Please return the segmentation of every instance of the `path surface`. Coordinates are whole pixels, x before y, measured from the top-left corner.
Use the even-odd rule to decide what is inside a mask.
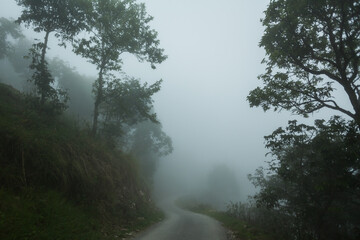
[[[220,223],[206,216],[198,214],[183,210],[174,205],[172,200],[167,203],[162,205],[161,208],[166,212],[167,218],[162,222],[152,227],[146,231],[136,236],[133,240],[226,240],[226,233],[224,228],[220,224]]]

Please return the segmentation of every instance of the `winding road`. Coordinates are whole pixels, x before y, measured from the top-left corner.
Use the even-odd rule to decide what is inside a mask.
[[[174,204],[173,201],[169,201],[160,207],[166,212],[167,217],[164,221],[153,226],[149,229],[135,236],[134,240],[226,240],[226,232],[224,228],[220,224],[220,223],[206,216],[198,214],[181,209]]]

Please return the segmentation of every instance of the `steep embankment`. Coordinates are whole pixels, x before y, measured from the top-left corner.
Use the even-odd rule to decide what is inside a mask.
[[[144,227],[161,216],[151,201],[146,187],[140,179],[136,165],[131,157],[109,147],[99,139],[95,139],[85,130],[81,130],[74,121],[61,117],[54,117],[36,110],[32,105],[33,99],[25,96],[16,90],[6,85],[0,84],[0,235],[0,239],[110,239],[118,237],[134,229]]]

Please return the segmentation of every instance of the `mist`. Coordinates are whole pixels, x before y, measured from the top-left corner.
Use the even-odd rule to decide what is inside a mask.
[[[0,205],[0,239],[103,239],[165,240],[284,239],[314,240],[327,239],[360,239],[360,41],[360,4],[358,0],[338,1],[276,0],[228,0],[221,2],[213,0],[182,1],[170,0],[2,0],[0,4]]]
[[[260,64],[266,53],[258,45],[264,30],[260,21],[268,4],[268,0],[248,1],[228,0],[224,2],[204,0],[193,1],[153,0],[146,3],[148,13],[153,16],[152,27],[158,31],[161,44],[169,58],[154,70],[146,63],[140,63],[134,56],[124,55],[123,59],[124,65],[122,70],[129,75],[151,84],[161,79],[164,81],[160,92],[155,95],[154,108],[162,125],[162,130],[171,137],[174,150],[172,154],[162,158],[159,162],[154,177],[154,195],[156,199],[191,194],[196,195],[200,192],[208,192],[209,176],[218,165],[233,171],[237,184],[236,194],[223,197],[220,201],[224,204],[228,201],[246,201],[249,195],[253,194],[256,190],[246,177],[260,166],[264,166],[266,160],[263,136],[269,134],[278,127],[286,125],[288,120],[300,118],[287,112],[276,113],[272,112],[263,113],[260,108],[250,108],[246,98],[250,91],[261,84],[256,77],[264,72],[264,65]],[[85,79],[84,85],[88,92],[97,76],[97,68],[72,52],[70,45],[66,49],[58,47],[55,40],[51,43],[49,53],[50,58],[58,58],[68,63]],[[16,19],[20,13],[20,9],[13,0],[2,0],[0,4],[0,16]],[[28,39],[43,38],[28,29],[22,29]],[[85,110],[83,106],[74,107],[73,111],[83,109],[85,115],[91,114],[91,107]],[[327,118],[330,114],[324,111],[315,116]],[[91,105],[93,100],[89,94],[86,97]],[[312,118],[303,121],[313,122]]]

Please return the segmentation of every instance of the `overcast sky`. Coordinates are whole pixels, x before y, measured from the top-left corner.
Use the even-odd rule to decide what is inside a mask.
[[[264,164],[266,150],[264,146],[263,136],[269,134],[279,126],[285,126],[288,120],[296,118],[287,112],[280,113],[264,112],[260,109],[251,109],[246,99],[248,92],[261,84],[257,76],[264,72],[264,66],[260,63],[265,54],[264,50],[258,47],[258,43],[263,33],[263,28],[260,22],[269,0],[150,0],[146,2],[148,13],[154,17],[153,28],[158,31],[161,44],[169,58],[154,71],[148,63],[139,64],[135,58],[130,56],[125,57],[124,71],[129,75],[140,78],[151,83],[162,78],[164,81],[161,92],[155,97],[155,107],[166,133],[172,137],[175,149],[173,154],[162,161],[159,171],[159,176],[164,176],[192,186],[194,176],[203,176],[213,164],[225,163],[237,173],[243,193],[243,200],[252,191],[246,177],[247,173],[253,173],[257,167]],[[79,57],[74,56],[70,50],[59,49],[53,44],[49,52],[49,56],[60,56],[84,74],[96,76],[96,69]],[[0,15],[6,17],[18,17],[19,11],[14,0],[0,0]],[[158,177],[163,181],[164,177]]]

